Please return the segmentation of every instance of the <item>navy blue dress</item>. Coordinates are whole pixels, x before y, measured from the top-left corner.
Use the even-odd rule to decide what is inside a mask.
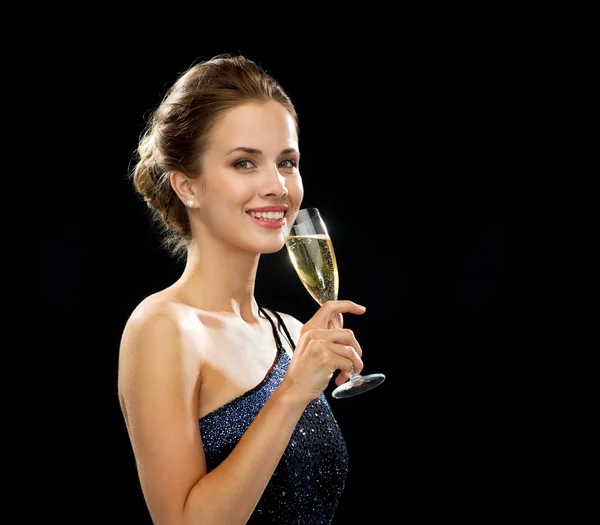
[[[327,525],[331,523],[345,485],[348,469],[348,453],[346,443],[324,394],[310,402],[298,422],[283,455],[247,524],[310,525]],[[203,417],[199,421],[208,471],[213,470],[229,455],[272,393],[279,386],[291,361],[283,347],[275,323],[261,307],[261,312],[271,321],[277,348],[277,357],[271,369],[260,383],[242,395]],[[273,310],[291,345],[295,348],[288,331],[280,316]]]

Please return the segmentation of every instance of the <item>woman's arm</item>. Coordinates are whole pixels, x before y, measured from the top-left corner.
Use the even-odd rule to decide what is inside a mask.
[[[186,343],[175,317],[163,306],[151,306],[138,309],[128,322],[122,338],[119,369],[119,396],[137,466],[142,489],[151,517],[156,525],[229,524],[246,523],[259,500],[284,451],[292,432],[308,401],[295,395],[292,388],[283,385],[275,391],[228,458],[208,475],[199,428],[198,409],[198,394],[201,363],[195,352],[186,351]]]

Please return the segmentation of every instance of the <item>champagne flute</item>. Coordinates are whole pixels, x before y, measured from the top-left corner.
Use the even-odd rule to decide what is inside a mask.
[[[338,268],[332,242],[319,210],[315,208],[305,208],[299,210],[293,224],[284,229],[286,247],[293,266],[303,285],[318,304],[322,305],[329,300],[338,300],[339,280]],[[353,371],[348,381],[333,390],[332,396],[337,399],[350,397],[367,391],[381,384],[385,379],[385,374],[377,373],[366,375],[361,375]]]

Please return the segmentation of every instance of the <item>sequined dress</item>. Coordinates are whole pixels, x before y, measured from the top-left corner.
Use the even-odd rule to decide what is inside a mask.
[[[287,447],[251,517],[247,524],[310,525],[326,525],[331,523],[345,485],[348,469],[348,456],[346,443],[324,394],[310,402],[297,423]],[[199,420],[208,472],[217,467],[230,453],[272,393],[281,382],[291,360],[283,347],[275,324],[269,315],[261,308],[261,312],[271,321],[277,348],[277,356],[271,369],[260,383],[242,395],[203,417]],[[273,311],[292,346],[293,342],[281,317]]]

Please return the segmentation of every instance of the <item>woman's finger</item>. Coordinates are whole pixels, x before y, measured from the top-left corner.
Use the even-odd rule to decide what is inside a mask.
[[[306,334],[309,340],[321,340],[327,343],[331,343],[335,345],[343,346],[352,348],[357,355],[359,361],[361,362],[356,364],[362,368],[362,348],[351,330],[347,329],[333,329],[329,330],[317,329],[313,329]]]
[[[345,345],[333,343],[328,346],[332,353],[336,354],[333,358],[336,364],[336,368],[345,373],[348,377],[353,371],[360,372],[363,368],[363,363],[358,353],[354,347],[350,345]]]
[[[339,313],[335,313],[329,321],[328,328],[331,329],[339,329],[343,328],[343,317],[342,313],[337,312]]]
[[[328,326],[329,321],[338,314],[351,313],[358,315],[364,314],[367,308],[363,306],[348,300],[339,300],[337,301],[328,301],[323,304],[315,314],[312,319],[318,323],[322,323],[322,326]]]

